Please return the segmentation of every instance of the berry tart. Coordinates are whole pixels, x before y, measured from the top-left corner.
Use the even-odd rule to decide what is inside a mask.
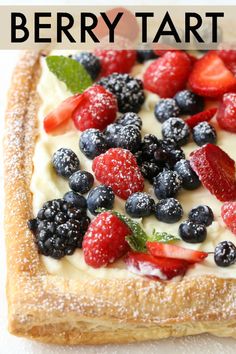
[[[235,171],[236,149],[236,79],[234,71],[235,55],[229,51],[212,51],[196,56],[183,51],[120,51],[99,49],[91,53],[57,51],[47,54],[28,52],[24,53],[13,75],[6,115],[5,156],[5,226],[8,270],[7,291],[9,310],[9,330],[13,334],[51,343],[66,344],[91,344],[120,343],[198,334],[207,332],[215,335],[236,337],[236,176]]]

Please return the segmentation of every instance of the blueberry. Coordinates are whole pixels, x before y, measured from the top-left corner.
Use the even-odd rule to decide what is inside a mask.
[[[154,154],[158,148],[160,146],[161,142],[155,135],[151,134],[146,134],[143,139],[142,142],[141,147],[143,155],[143,158],[146,160],[151,160],[154,158]]]
[[[154,161],[145,161],[141,163],[140,168],[141,172],[144,177],[145,178],[151,183],[153,183],[153,178],[157,176],[162,170],[160,166]]]
[[[116,123],[121,125],[123,126],[132,125],[136,127],[140,130],[141,130],[142,126],[142,121],[141,119],[136,113],[132,112],[128,112],[118,118],[116,122]]]
[[[104,131],[104,135],[107,143],[109,147],[117,147],[118,145],[118,136],[122,128],[122,126],[121,125],[116,123],[111,123],[113,124],[109,124]]]
[[[129,125],[122,127],[117,136],[117,140],[116,144],[118,144],[114,147],[120,147],[124,149],[130,150],[133,153],[139,150],[141,143],[141,135],[140,131],[137,127]]]
[[[170,118],[164,122],[162,126],[162,134],[164,138],[168,138],[172,139],[180,146],[184,145],[188,142],[190,135],[190,130],[187,124],[180,118]]]
[[[145,61],[157,58],[157,55],[155,54],[153,50],[148,49],[144,50],[145,49],[141,50],[137,50],[137,60],[139,63],[143,63]]]
[[[69,181],[69,185],[72,190],[76,192],[78,192],[82,194],[87,193],[91,188],[94,182],[94,178],[92,174],[86,171],[77,171],[70,176]]]
[[[182,180],[182,187],[188,190],[193,190],[197,188],[201,185],[201,183],[197,175],[193,170],[191,167],[190,162],[187,160],[182,159],[176,163],[174,167],[174,170],[178,173]]]
[[[52,157],[52,164],[58,175],[68,178],[69,176],[80,168],[80,162],[77,156],[71,149],[65,148],[61,148],[54,153]]]
[[[133,193],[127,200],[125,205],[125,209],[128,215],[132,217],[133,218],[139,218],[149,216],[151,215],[154,209],[155,202],[154,201],[149,194],[148,194],[144,192],[136,192],[138,193]]]
[[[164,169],[164,170],[155,177],[154,176],[153,182],[154,192],[158,199],[163,199],[175,196],[181,187],[182,182],[177,172],[170,170]]]
[[[87,198],[87,203],[89,211],[94,215],[98,214],[97,209],[100,208],[112,209],[114,204],[115,196],[113,191],[111,187],[103,185],[99,185],[90,191]]]
[[[101,68],[100,59],[90,52],[81,52],[73,55],[72,58],[79,62],[81,64],[82,64],[93,80],[95,80],[98,76],[100,72]]]
[[[179,234],[183,241],[190,243],[199,243],[205,241],[207,234],[206,226],[203,224],[195,223],[189,220],[185,220],[187,221],[182,222],[179,227]]]
[[[103,153],[108,149],[108,145],[106,141],[105,137],[103,133],[97,129],[88,129],[83,132],[80,137],[79,144],[80,149],[85,156],[90,159],[93,159]]]
[[[70,191],[66,193],[63,198],[67,203],[78,208],[85,209],[87,208],[87,203],[85,198],[81,195],[73,191]]]
[[[183,114],[188,114],[192,115],[201,112],[204,108],[204,100],[203,98],[188,90],[182,90],[177,93],[174,97],[175,100],[177,104],[180,109],[180,113]]]
[[[193,139],[198,146],[202,146],[208,143],[215,144],[217,139],[217,136],[215,128],[207,122],[201,122],[194,127],[193,130],[192,135],[193,133]]]
[[[155,210],[155,215],[158,220],[162,222],[168,223],[170,224],[178,222],[182,217],[183,215],[183,209],[180,203],[176,199],[172,198],[166,198],[168,199],[163,199],[159,201],[156,205]]]
[[[211,225],[214,219],[214,215],[212,210],[209,206],[205,205],[199,205],[198,207],[194,208],[190,211],[188,216],[189,218],[189,220],[194,221],[192,222],[203,224],[207,226]]]
[[[232,242],[228,241],[225,241],[221,242],[216,246],[214,254],[214,259],[216,264],[221,267],[227,267],[235,263],[236,261],[236,248],[234,244]]]
[[[165,122],[167,120],[172,117],[178,117],[180,113],[180,110],[175,100],[171,98],[166,98],[168,99],[163,99],[159,101],[156,105],[154,110],[154,114],[157,120],[161,123]]]

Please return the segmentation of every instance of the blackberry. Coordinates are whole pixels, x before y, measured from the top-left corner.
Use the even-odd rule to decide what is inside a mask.
[[[77,171],[70,176],[69,181],[69,185],[72,190],[76,192],[78,192],[82,194],[87,193],[91,188],[94,182],[94,178],[92,174],[86,171]]]
[[[96,83],[103,86],[112,93],[116,96],[120,113],[133,112],[138,113],[145,99],[143,88],[143,84],[141,80],[134,78],[128,74],[122,74],[114,73],[110,75],[101,79],[101,80]]]
[[[182,180],[182,187],[185,189],[189,190],[193,190],[197,188],[201,185],[201,183],[197,175],[193,170],[191,167],[190,162],[190,161],[182,159],[176,163],[174,167],[174,169],[180,176]]]
[[[139,63],[143,63],[145,61],[157,58],[157,56],[153,50],[145,49],[147,50],[142,49],[144,50],[137,50],[137,60]]]
[[[184,145],[188,142],[190,135],[190,130],[187,124],[180,118],[170,118],[164,122],[162,126],[162,134],[164,138],[168,138],[172,139],[180,146]]]
[[[160,146],[161,142],[155,135],[151,134],[146,134],[148,135],[145,135],[142,141],[141,148],[144,160],[151,161],[149,160],[153,160],[154,156],[154,154],[156,151]]]
[[[172,197],[174,197],[177,193],[181,187],[182,182],[179,175],[175,171],[164,169],[164,170],[155,177],[154,177],[153,181],[154,191],[158,199],[164,199]]]
[[[171,98],[166,98],[168,99],[163,99],[159,101],[156,105],[154,109],[154,114],[157,120],[161,123],[172,117],[178,117],[180,113],[180,110],[175,100]]]
[[[77,53],[72,56],[72,58],[82,64],[93,80],[95,80],[98,76],[100,72],[101,68],[100,59],[93,54],[89,52],[80,52],[82,53]]]
[[[228,241],[225,241],[221,242],[216,246],[214,254],[214,259],[216,264],[221,267],[227,267],[235,263],[236,261],[236,248],[234,244],[232,242]]]
[[[151,183],[153,183],[153,178],[157,176],[162,170],[160,166],[154,161],[155,162],[149,161],[145,161],[141,163],[140,168],[142,174],[144,178],[145,178]]]
[[[140,131],[142,127],[142,120],[136,113],[132,112],[128,112],[118,118],[116,122],[116,123],[121,125],[124,126],[131,125],[137,127]]]
[[[90,159],[93,159],[108,150],[108,145],[105,136],[100,130],[91,128],[92,129],[88,129],[83,132],[82,133],[80,137],[79,144],[80,149],[85,156]]]
[[[186,242],[191,243],[199,243],[205,241],[207,235],[206,226],[203,224],[195,223],[189,220],[187,220],[180,224],[179,229],[179,234],[182,239]]]
[[[87,202],[85,198],[81,195],[73,191],[70,191],[66,193],[63,198],[66,202],[72,206],[86,210],[87,206]]]
[[[192,222],[203,224],[207,226],[211,225],[214,219],[214,215],[212,210],[209,206],[205,205],[201,205],[197,207],[192,209],[189,213],[188,218],[189,216],[189,220],[194,221]]]
[[[136,192],[138,193],[133,193],[127,200],[125,205],[125,209],[127,213],[127,214],[133,218],[140,218],[144,217],[149,216],[153,213],[155,204],[154,200],[152,199],[150,195],[144,192]]]
[[[201,122],[194,127],[192,132],[193,136],[193,139],[198,146],[202,146],[208,143],[215,144],[217,139],[217,136],[215,128],[207,122]]]
[[[89,211],[94,215],[98,214],[97,209],[100,208],[112,209],[114,204],[115,196],[115,195],[111,187],[104,185],[99,185],[90,191],[87,198],[87,202]]]
[[[158,220],[162,222],[168,223],[170,224],[178,222],[182,217],[183,215],[183,209],[180,203],[176,199],[172,198],[166,198],[168,199],[163,199],[159,201],[156,205],[155,210],[155,215]]]
[[[178,161],[185,158],[185,155],[182,149],[171,139],[165,139],[161,141],[159,148],[155,151],[154,156],[155,161],[159,164],[168,168],[173,168],[173,167],[176,163]]]
[[[68,178],[69,176],[80,168],[80,162],[77,156],[71,149],[65,148],[61,148],[55,152],[52,157],[52,164],[57,174],[63,177],[64,177]]]
[[[89,225],[90,220],[86,214],[86,210],[77,208],[68,203],[62,199],[47,201],[39,211],[40,218],[29,220],[28,224],[35,237],[35,242],[38,248],[38,252],[46,256],[50,256],[56,259],[59,259],[67,255],[73,254],[76,248],[81,248],[83,237]]]
[[[135,152],[134,155],[136,159],[138,165],[139,165],[140,167],[143,162],[143,158],[142,151],[138,150],[140,151]]]
[[[180,109],[180,113],[183,114],[188,114],[192,115],[200,112],[203,111],[204,107],[204,101],[203,97],[199,96],[192,92],[188,90],[182,90],[177,93],[174,97],[174,99]]]

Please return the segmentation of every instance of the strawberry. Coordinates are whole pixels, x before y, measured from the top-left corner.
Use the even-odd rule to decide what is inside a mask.
[[[144,179],[137,164],[136,159],[133,154],[129,151],[121,148],[110,148],[107,152],[96,157],[93,161],[92,168],[98,181],[102,183],[111,187],[116,195],[123,199],[127,199],[130,195],[136,192],[141,192],[144,187]]]
[[[236,94],[234,93],[225,93],[223,97],[221,103],[220,103],[217,115],[217,120],[220,127],[225,130],[229,131],[233,133],[236,133]]]
[[[44,118],[44,123],[43,121],[45,132],[50,133],[54,131],[54,130],[66,122],[71,118],[73,113],[77,107],[81,102],[83,100],[83,96],[81,94],[77,94],[75,95],[70,97],[65,100],[56,108],[52,111]]]
[[[191,68],[191,61],[188,56],[184,52],[176,51],[168,51],[161,57],[153,61],[147,69],[144,74],[144,87],[148,90],[155,93],[164,98],[169,97],[173,97],[176,93],[184,88],[186,84]]]
[[[185,121],[191,129],[192,128],[194,127],[201,122],[205,122],[204,121],[208,122],[213,118],[217,111],[217,108],[211,108],[206,110],[188,117]]]
[[[171,49],[171,47],[168,49],[155,49],[154,52],[157,56],[162,56],[167,52],[171,51],[172,52],[178,51],[178,49]],[[191,54],[185,52],[185,53],[189,58],[192,64],[193,64],[197,61],[197,57],[196,57]]]
[[[236,190],[235,167],[235,163],[222,149],[215,145],[211,144],[207,144],[191,153],[190,158],[190,162],[191,166],[198,176],[204,186],[214,195],[221,201],[228,201],[236,199]]]
[[[104,87],[99,85],[96,85],[89,88],[82,94],[83,98],[80,103],[77,107],[73,114],[73,120],[75,125],[78,130],[83,131],[90,128],[94,128],[102,130],[106,128],[107,125],[113,122],[116,118],[116,114],[118,110],[117,105],[117,101],[115,97],[111,92],[107,91]]]
[[[184,260],[180,259],[161,258],[155,257],[151,255],[143,253],[129,252],[125,258],[125,262],[129,270],[134,273],[141,275],[146,276],[152,279],[161,280],[167,280],[179,275],[184,275],[189,265],[189,263]]]
[[[208,255],[208,253],[200,251],[185,248],[170,244],[156,242],[152,242],[148,241],[146,244],[149,253],[153,256],[157,257],[170,258],[181,259],[186,261],[190,263],[194,263],[203,261]]]
[[[209,52],[205,55],[194,64],[193,69],[189,77],[189,86],[192,91],[200,95],[210,97],[217,97],[222,95],[227,92],[236,90],[236,79],[232,73],[228,70],[223,61],[216,52]]]
[[[224,221],[228,228],[236,235],[236,202],[227,202],[223,204],[221,210],[221,214]]]
[[[103,212],[92,220],[84,236],[82,248],[83,248],[84,258],[86,263],[92,267],[97,268],[108,265],[108,264],[113,262],[122,256],[128,251],[129,247],[125,239],[125,237],[132,234],[132,233],[128,226],[124,223],[116,216],[109,212]]]
[[[136,51],[132,50],[110,50],[96,49],[94,53],[99,59],[101,64],[101,76],[107,76],[113,73],[129,73],[134,64],[136,60]]]
[[[228,69],[235,75],[236,73],[236,50],[220,50],[219,49],[218,54],[225,64]]]

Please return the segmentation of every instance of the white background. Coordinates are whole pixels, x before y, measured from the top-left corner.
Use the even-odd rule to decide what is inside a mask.
[[[1,271],[0,290],[0,354],[14,354],[18,353],[31,354],[55,354],[70,353],[93,354],[97,353],[108,354],[130,354],[135,353],[139,354],[146,352],[151,354],[156,353],[162,354],[163,353],[168,354],[172,353],[181,354],[200,354],[232,354],[236,352],[236,340],[224,338],[220,339],[209,335],[205,335],[175,339],[175,338],[156,342],[126,345],[117,345],[77,347],[61,347],[36,343],[23,339],[12,336],[7,332],[7,310],[5,294],[5,272],[6,268],[3,231],[1,232],[0,243],[0,267]],[[0,139],[3,132],[4,114],[6,99],[6,95],[10,82],[11,73],[17,60],[18,52],[14,51],[0,51]],[[126,1],[126,5],[169,4],[186,4],[190,5],[190,1],[151,1],[138,0],[134,1]],[[49,4],[73,4],[82,5],[82,1],[78,1],[68,0],[70,1],[51,0]],[[0,0],[0,4],[18,4],[28,4],[33,5],[32,1],[6,1],[4,2]],[[3,192],[1,187],[0,212],[0,222],[2,227],[2,220]],[[96,5],[106,4],[109,2],[96,0]],[[211,5],[221,5],[223,1],[216,0]],[[236,5],[235,1],[224,1],[224,4]],[[94,4],[95,0],[86,0],[86,5]],[[198,0],[197,5],[206,4],[205,0]],[[121,1],[113,0],[113,5],[120,5]],[[0,181],[2,186],[2,167],[0,167]],[[40,4],[48,4],[49,1],[41,0]],[[3,155],[2,151],[2,147],[0,144],[0,160]],[[208,0],[207,6],[211,4]]]

